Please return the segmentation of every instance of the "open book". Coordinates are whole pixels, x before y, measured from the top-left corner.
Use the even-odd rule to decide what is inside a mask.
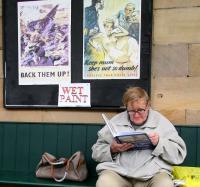
[[[118,143],[130,143],[134,144],[134,149],[137,150],[149,149],[153,149],[154,147],[149,138],[147,134],[143,132],[127,131],[129,132],[122,131],[124,132],[117,132],[116,128],[114,128],[114,126],[106,116],[105,114],[102,114],[102,116],[111,133]]]

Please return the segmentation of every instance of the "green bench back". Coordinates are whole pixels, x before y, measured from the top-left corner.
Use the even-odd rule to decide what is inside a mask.
[[[57,158],[62,157],[70,157],[75,151],[81,150],[85,155],[88,165],[89,175],[96,175],[95,168],[96,164],[91,158],[91,147],[95,142],[97,138],[97,131],[103,126],[92,124],[88,125],[78,124],[63,124],[25,123],[4,123],[0,122],[0,171],[14,171],[27,173],[34,172],[37,165],[41,157],[44,152],[48,152],[56,156]]]
[[[176,126],[176,128],[179,133],[179,134],[184,140],[186,144],[187,148],[187,156],[183,164],[181,165],[192,166],[200,166],[200,126]]]
[[[57,158],[62,157],[70,157],[75,151],[81,150],[85,155],[88,166],[89,174],[95,177],[96,173],[95,170],[96,164],[91,158],[91,146],[96,142],[97,136],[97,131],[102,128],[102,124],[67,124],[45,123],[24,123],[4,122],[0,122],[0,171],[14,171],[21,172],[30,173],[34,172],[37,165],[41,157],[44,152],[48,152],[56,156]],[[187,145],[188,153],[187,157],[183,165],[192,166],[200,166],[200,127],[194,127],[176,126],[178,131],[181,136],[185,141]]]

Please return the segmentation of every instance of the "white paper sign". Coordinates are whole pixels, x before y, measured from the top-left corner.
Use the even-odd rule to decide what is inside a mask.
[[[60,84],[59,85],[58,103],[59,108],[60,107],[75,107],[79,106],[84,107],[89,107],[91,106],[90,91],[90,84],[88,83],[62,83]]]

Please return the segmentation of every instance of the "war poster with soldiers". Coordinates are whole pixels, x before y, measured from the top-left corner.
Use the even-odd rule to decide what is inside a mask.
[[[84,0],[83,31],[83,79],[140,79],[140,66],[141,24],[141,0]]]
[[[18,9],[18,71],[19,85],[33,85],[58,84],[62,81],[71,82],[71,41],[70,43],[71,35],[71,0],[47,0],[43,1],[26,1],[17,3]]]

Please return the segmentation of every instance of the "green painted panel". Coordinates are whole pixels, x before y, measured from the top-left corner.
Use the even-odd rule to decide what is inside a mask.
[[[182,127],[181,130],[181,136],[184,140],[186,144],[187,148],[187,155],[185,160],[183,164],[183,165],[190,166],[196,166],[197,156],[197,151],[196,147],[197,139],[197,128],[193,127]]]
[[[3,150],[3,167],[1,167],[5,170],[11,170],[9,171],[15,170],[16,156],[16,137],[17,139],[16,133],[16,129],[17,129],[15,124],[5,124],[4,127],[4,136],[3,143],[4,141]]]
[[[18,171],[22,171],[27,172],[29,167],[29,134],[29,125],[25,124],[21,125],[17,125],[17,130],[16,147],[16,170]]]
[[[97,132],[104,126],[100,125],[88,125],[87,128],[87,142],[86,146],[87,144],[86,153],[86,157],[89,173],[91,176],[95,176],[97,175],[96,172],[96,164],[97,164],[94,160],[93,161],[91,157],[92,151],[91,149],[94,143],[96,142],[97,138]]]
[[[73,153],[80,150],[81,151],[85,154],[86,154],[86,139],[87,131],[86,133],[87,127],[86,125],[73,125],[72,128],[72,133],[71,137],[72,139],[72,143],[71,147],[72,153]]]
[[[49,124],[44,124],[44,132],[43,137],[44,143],[43,152],[48,152],[56,156],[57,150],[57,142],[58,136],[57,138],[58,134],[58,129],[57,125],[52,125],[54,124],[48,125]]]
[[[30,129],[29,127],[30,133],[29,131],[30,137],[30,142],[29,147],[30,145],[29,152],[29,170],[30,172],[34,172],[37,165],[40,160],[43,153],[43,139],[44,129],[44,125],[40,124],[36,124],[38,125],[30,125]]]
[[[58,134],[57,151],[57,155],[60,157],[67,157],[67,159],[70,155],[71,157],[72,150],[72,146],[71,148],[72,142],[72,137],[71,139],[72,133],[72,125],[58,125]]]
[[[196,146],[197,148],[197,163],[196,163],[199,168],[200,166],[200,127],[198,128],[197,129],[197,136],[198,134]]]
[[[3,160],[3,150],[4,146],[3,142],[4,132],[4,128],[3,124],[0,124],[0,168],[4,167],[2,166]]]

